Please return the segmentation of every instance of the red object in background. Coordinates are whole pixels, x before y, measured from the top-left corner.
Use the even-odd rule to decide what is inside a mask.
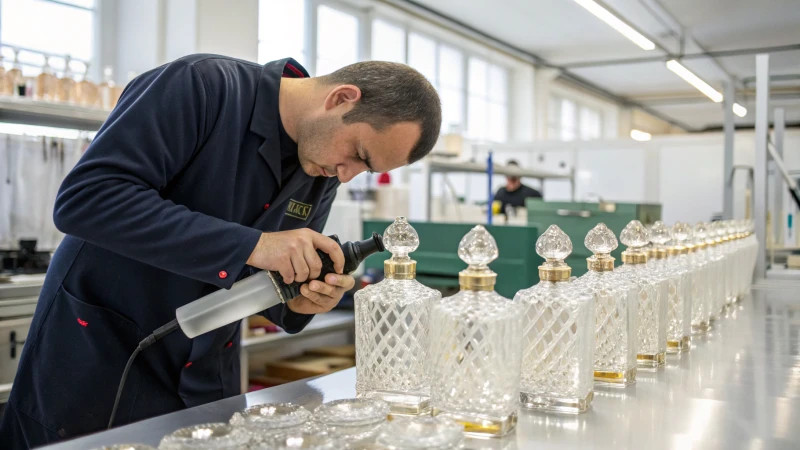
[[[386,185],[391,184],[391,177],[389,173],[381,173],[378,177],[377,181],[378,185]]]

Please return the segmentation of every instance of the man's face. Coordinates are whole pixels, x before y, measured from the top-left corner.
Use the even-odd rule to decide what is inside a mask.
[[[363,171],[385,172],[401,167],[407,163],[410,152],[420,138],[421,128],[419,124],[410,122],[402,122],[391,125],[378,132],[366,123],[344,123],[341,116],[350,111],[360,96],[360,92],[347,91],[338,93],[333,91],[326,100],[326,108],[319,114],[309,117],[298,124],[298,156],[302,168],[309,176],[336,176],[344,184]]]

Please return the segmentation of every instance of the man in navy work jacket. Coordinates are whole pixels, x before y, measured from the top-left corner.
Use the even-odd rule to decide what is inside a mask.
[[[285,59],[261,65],[216,55],[193,55],[147,72],[132,81],[83,157],[62,184],[55,204],[54,223],[67,235],[54,256],[45,281],[0,428],[0,448],[28,448],[105,429],[125,363],[141,339],[174,318],[177,308],[260,270],[278,270],[286,282],[317,278],[322,266],[315,249],[329,253],[339,273],[303,285],[300,296],[262,313],[291,334],[302,330],[315,314],[329,311],[354,284],[351,276],[341,274],[344,258],[336,242],[321,234],[338,186],[364,171],[386,172],[423,158],[433,147],[440,131],[441,109],[437,93],[423,75],[404,65],[381,62],[361,62],[313,79],[295,60]],[[143,351],[134,362],[116,414],[115,426],[240,394],[238,322],[191,339],[176,331]]]

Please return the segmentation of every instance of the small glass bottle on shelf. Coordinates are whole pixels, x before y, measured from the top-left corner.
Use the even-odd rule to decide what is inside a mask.
[[[22,69],[19,60],[19,49],[14,48],[14,59],[12,68],[7,71],[4,82],[3,91],[8,93],[8,95],[15,97],[25,96],[25,79],[22,73]]]
[[[390,404],[392,414],[418,415],[428,413],[430,409],[430,389],[427,351],[428,347],[430,309],[433,303],[441,299],[440,291],[425,287],[415,279],[416,262],[408,256],[420,245],[417,233],[404,217],[398,217],[386,230],[383,236],[384,246],[392,253],[392,257],[384,262],[385,279],[377,284],[370,285],[355,294],[356,340],[356,389],[358,397],[379,398]]]
[[[614,270],[614,258],[609,254],[619,246],[616,236],[604,223],[599,223],[586,235],[584,244],[594,255],[587,259],[589,271],[575,282],[587,289],[593,295],[595,302],[595,325],[594,380],[595,384],[622,387],[635,383],[637,367],[638,311],[638,286],[619,276]]]
[[[622,253],[623,265],[616,271],[622,276],[639,287],[638,300],[638,324],[637,363],[640,368],[658,368],[663,366],[665,362],[667,339],[666,333],[667,327],[667,312],[668,284],[666,280],[654,277],[647,265],[647,254],[641,249],[649,243],[649,237],[645,228],[638,220],[632,220],[620,234],[620,240],[629,248]]]
[[[589,407],[593,398],[594,336],[595,312],[594,299],[588,290],[570,282],[571,268],[563,261],[572,251],[572,245],[568,236],[556,225],[551,225],[536,241],[536,252],[546,261],[539,268],[540,282],[532,287],[518,291],[513,301],[525,307],[525,323],[523,331],[523,351],[520,402],[524,407],[548,411],[571,413],[585,412]]]
[[[121,89],[116,84],[113,79],[113,68],[109,66],[103,69],[103,82],[98,86],[99,96],[99,106],[103,109],[109,111],[114,109],[121,93]]]
[[[57,86],[58,80],[49,64],[49,56],[45,55],[45,62],[40,73],[36,78],[36,83],[34,93],[34,100],[50,101],[54,101],[56,97]]]
[[[461,291],[434,304],[431,315],[430,330],[430,357],[432,371],[431,400],[434,415],[442,415],[462,424],[467,434],[486,437],[504,435],[515,429],[519,404],[522,327],[522,308],[515,302],[501,296],[494,291],[496,276],[487,265],[498,257],[497,243],[483,226],[477,225],[459,243],[458,255],[469,266],[458,275]]]
[[[90,67],[89,63],[87,63],[83,78],[77,85],[77,100],[79,105],[83,107],[94,108],[99,107],[99,99],[98,86],[93,82],[91,80],[89,75]]]
[[[56,84],[54,100],[58,102],[69,104],[77,104],[77,82],[74,80],[72,70],[70,66],[71,62],[71,56],[67,55],[65,59],[65,66],[63,76],[56,79]]]
[[[651,240],[654,246],[654,259],[649,263],[654,273],[667,279],[669,284],[667,334],[667,353],[681,353],[690,350],[691,324],[691,312],[690,301],[687,291],[688,286],[691,281],[684,264],[679,262],[679,258],[686,258],[686,253],[670,252],[666,245],[671,238],[671,231],[662,221],[656,221],[651,230]]]

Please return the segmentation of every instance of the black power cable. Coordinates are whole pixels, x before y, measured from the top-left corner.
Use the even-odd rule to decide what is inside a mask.
[[[157,329],[150,335],[141,341],[131,355],[125,367],[121,378],[107,428],[108,430],[112,427],[119,404],[126,380],[133,363],[137,355],[143,350],[173,331],[180,327],[176,318],[163,326]]]

